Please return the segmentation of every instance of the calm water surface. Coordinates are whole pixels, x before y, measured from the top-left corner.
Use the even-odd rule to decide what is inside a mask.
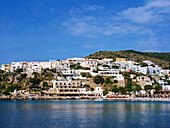
[[[170,127],[170,102],[149,102],[135,101],[131,102],[121,101],[0,101],[0,128],[7,128],[14,127],[18,128],[25,127],[30,128],[45,127],[43,128],[52,127],[66,127],[70,128],[77,127],[98,128],[117,127],[133,128],[138,127],[149,127],[153,128]]]

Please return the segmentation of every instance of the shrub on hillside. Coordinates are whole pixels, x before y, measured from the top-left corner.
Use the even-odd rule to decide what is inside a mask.
[[[99,76],[95,76],[93,79],[94,83],[99,84],[101,83],[102,85],[104,81],[103,77]]]

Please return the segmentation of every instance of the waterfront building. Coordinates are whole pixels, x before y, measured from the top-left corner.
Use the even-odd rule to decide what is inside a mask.
[[[45,91],[45,94],[55,94],[57,96],[79,96],[87,94],[85,92],[85,91],[82,90],[82,82],[80,81],[71,81],[73,80],[69,81],[64,80],[62,81],[52,80],[53,89],[52,87],[49,91]]]
[[[95,90],[92,92],[99,96],[103,97],[103,89],[100,87],[95,87]]]

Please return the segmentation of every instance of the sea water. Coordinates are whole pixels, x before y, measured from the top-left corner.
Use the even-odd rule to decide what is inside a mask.
[[[153,128],[170,127],[170,102],[142,101],[0,101],[0,128],[19,128],[23,127],[30,128],[36,128],[40,127],[47,128],[54,128],[58,127],[63,128],[63,127],[70,128],[75,128],[79,127],[86,128],[111,128],[115,127],[120,128],[139,128],[137,127]]]

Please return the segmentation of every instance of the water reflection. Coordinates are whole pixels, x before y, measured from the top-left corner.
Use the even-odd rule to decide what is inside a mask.
[[[105,127],[165,127],[170,125],[170,102],[134,102],[104,101],[0,101],[0,127],[59,127],[96,127],[100,128]]]

